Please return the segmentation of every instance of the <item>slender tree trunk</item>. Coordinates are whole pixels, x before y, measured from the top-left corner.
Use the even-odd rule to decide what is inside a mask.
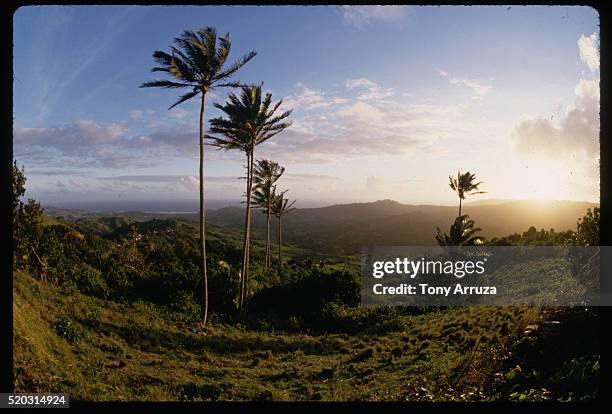
[[[271,264],[271,259],[270,238],[270,229],[271,211],[270,200],[268,200],[267,211],[267,229],[266,250],[266,257],[265,264],[266,268],[269,268]]]
[[[462,200],[460,196],[459,201],[459,217],[461,216],[462,204]]]
[[[241,279],[240,290],[239,305],[239,309],[242,310],[243,306],[244,293],[245,283],[244,284],[245,274],[246,252],[248,236],[247,235],[249,203],[248,196],[247,198],[247,203],[245,213],[245,219],[243,239],[243,257],[241,269]],[[250,157],[247,153],[246,172],[246,193],[248,193],[248,187],[250,180],[250,172],[249,168],[250,164]]]
[[[200,138],[199,143],[200,155],[199,174],[199,214],[200,224],[199,228],[200,232],[200,241],[199,245],[201,261],[201,271],[203,287],[202,322],[202,326],[206,325],[208,313],[208,286],[206,260],[205,231],[205,219],[204,196],[204,143],[205,139],[204,122],[206,96],[206,92],[202,92],[201,108],[200,112],[199,125]]]
[[[243,271],[243,278],[240,302],[240,307],[242,310],[246,297],[246,292],[248,284],[248,270],[250,251],[250,233],[251,211],[250,204],[251,198],[252,180],[253,152],[251,149],[251,153],[247,156],[247,185],[246,196],[247,198],[246,203],[245,228],[243,246],[243,263],[242,267]]]
[[[283,218],[279,217],[278,222],[278,273],[279,277],[280,277],[282,265],[282,256],[281,252],[282,238],[282,219]]]

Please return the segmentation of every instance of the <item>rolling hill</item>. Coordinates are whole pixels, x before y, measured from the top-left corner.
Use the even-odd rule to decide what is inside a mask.
[[[457,206],[417,205],[402,204],[391,200],[381,200],[370,203],[357,203],[315,208],[298,209],[286,216],[283,222],[283,237],[287,242],[303,248],[319,251],[324,250],[330,253],[343,253],[352,254],[358,252],[361,247],[367,245],[427,245],[432,244],[437,225],[446,232],[457,214]],[[470,215],[483,230],[482,235],[489,238],[524,232],[531,226],[547,229],[553,228],[557,231],[575,229],[578,217],[583,216],[587,209],[598,205],[590,202],[558,201],[503,201],[497,200],[493,203],[485,203],[465,204],[463,212]],[[227,207],[208,212],[207,219],[210,223],[229,228],[241,228],[244,223],[244,209],[237,207]],[[265,231],[265,214],[253,214],[253,226],[256,231]],[[276,223],[272,225],[275,232]]]

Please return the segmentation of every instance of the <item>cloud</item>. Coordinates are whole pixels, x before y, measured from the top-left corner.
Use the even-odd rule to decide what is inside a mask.
[[[376,83],[368,79],[364,78],[357,79],[349,79],[344,82],[345,87],[349,89],[360,89],[365,90],[356,98],[359,100],[379,100],[388,97],[393,96],[395,92],[393,88],[383,88]]]
[[[575,90],[575,101],[558,125],[554,125],[550,119],[541,117],[531,117],[524,120],[513,129],[512,136],[518,151],[522,154],[552,158],[563,156],[576,156],[582,154],[592,158],[598,155],[600,122],[599,117],[599,106],[600,98],[599,81],[581,79]]]
[[[298,83],[297,86],[299,90],[298,92],[283,99],[283,106],[282,110],[294,109],[295,110],[311,110],[323,108],[344,103],[346,99],[338,97],[328,97],[323,91],[308,88],[303,83]]]
[[[297,181],[310,181],[314,180],[327,181],[337,181],[338,177],[328,175],[310,174],[293,174],[289,173],[282,176],[285,179]]]
[[[578,44],[580,55],[581,60],[588,66],[591,71],[595,71],[599,69],[600,63],[599,45],[599,41],[597,33],[593,33],[593,34],[587,37],[583,34],[578,40]]]
[[[154,138],[130,135],[127,125],[120,123],[101,123],[86,119],[81,119],[65,125],[53,127],[37,127],[31,128],[15,127],[13,132],[15,153],[16,158],[35,169],[64,168],[68,165],[73,168],[90,168],[94,167],[119,168],[130,166],[150,166],[161,162],[160,158],[168,154],[168,149],[160,146],[145,145],[155,141]]]
[[[162,175],[151,174],[147,175],[127,175],[98,177],[99,181],[111,181],[115,187],[138,189],[140,191],[144,191],[148,189],[155,191],[177,192],[182,189],[189,191],[193,191],[199,189],[199,178],[193,175]],[[229,185],[233,184],[242,186],[244,182],[237,177],[233,176],[206,176],[205,179],[206,184],[216,183],[220,184]]]
[[[382,111],[378,108],[372,105],[365,102],[360,101],[348,106],[342,108],[336,113],[340,116],[346,118],[350,118],[361,121],[377,121],[382,119],[383,115]]]
[[[141,120],[144,114],[144,110],[134,109],[130,111],[129,110],[129,115],[132,120]]]
[[[99,177],[98,180],[115,181],[140,182],[170,182],[185,181],[199,183],[198,177],[191,175],[123,175],[121,176],[111,176]],[[204,181],[217,182],[229,182],[236,181],[238,177],[230,176],[206,176]]]
[[[368,87],[366,88],[378,86],[373,82],[365,78],[360,78],[358,79],[350,79],[345,81],[344,84],[346,87],[350,89],[360,87]]]
[[[101,124],[91,120],[77,120],[73,123],[65,126],[52,128],[17,128],[15,136],[17,143],[24,145],[29,145],[49,147],[60,147],[66,151],[76,151],[82,148],[103,144],[111,143],[115,141],[127,130],[127,126],[117,123]]]
[[[447,72],[440,70],[439,73],[442,77],[448,78],[450,85],[464,86],[468,87],[472,89],[474,93],[471,99],[477,100],[481,99],[489,93],[492,88],[491,85],[481,80],[464,78],[452,76]]]
[[[34,44],[40,52],[36,56],[36,61],[31,64],[36,67],[44,67],[36,83],[37,94],[32,103],[37,106],[38,120],[45,121],[60,105],[68,90],[92,68],[95,64],[100,62],[104,55],[129,25],[130,18],[137,9],[134,5],[126,8],[121,8],[107,19],[98,21],[95,27],[91,26],[92,36],[95,32],[96,42],[87,41],[88,37],[84,36],[80,39],[70,39],[72,52],[67,59],[56,59],[53,54],[58,45],[53,43],[53,39],[61,38],[65,33],[62,28],[73,19],[74,11],[66,7],[44,8],[45,12],[40,15],[40,29],[37,24],[33,31],[35,40]],[[49,19],[46,10],[53,9],[59,19]],[[67,13],[65,17],[60,16]]]
[[[305,164],[338,162],[342,159],[399,155],[416,150],[429,150],[436,144],[434,139],[441,135],[457,136],[463,132],[457,121],[461,114],[461,108],[430,105],[391,104],[358,101],[329,111],[326,119],[315,118],[308,128],[297,130],[290,128],[275,138],[263,144],[257,151],[261,154],[284,163],[300,163]]]
[[[377,22],[402,26],[406,22],[411,12],[411,7],[405,6],[391,6],[376,5],[372,6],[340,6],[339,10],[344,21],[346,23],[357,28],[363,28]]]
[[[66,168],[67,169],[29,169],[26,171],[27,175],[33,175],[54,176],[83,176],[87,175],[87,172],[81,171],[77,171]]]

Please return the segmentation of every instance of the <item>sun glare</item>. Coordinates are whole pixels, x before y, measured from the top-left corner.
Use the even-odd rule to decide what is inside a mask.
[[[567,191],[566,173],[556,165],[552,163],[541,163],[536,165],[532,165],[524,169],[520,180],[516,181],[523,186],[522,191],[524,195],[522,198],[536,200],[562,200],[571,198]]]

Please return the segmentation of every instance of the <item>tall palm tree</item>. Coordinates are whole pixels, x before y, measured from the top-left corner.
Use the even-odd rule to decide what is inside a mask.
[[[475,174],[471,174],[469,171],[463,174],[458,171],[457,178],[453,178],[453,177],[449,175],[449,185],[452,190],[458,195],[459,199],[459,212],[458,216],[461,217],[462,204],[462,200],[464,200],[466,196],[471,195],[486,193],[485,191],[478,191],[478,188],[482,181],[476,183],[474,182],[476,178]]]
[[[289,190],[285,190],[275,196],[271,205],[271,210],[274,215],[278,218],[278,268],[279,276],[281,271],[282,263],[282,255],[281,251],[282,245],[282,218],[287,214],[296,209],[292,206],[295,204],[296,200],[290,202],[288,198],[284,198],[284,194]]]
[[[208,314],[208,284],[206,264],[205,229],[204,190],[204,150],[205,134],[204,130],[206,94],[216,88],[239,87],[240,83],[228,81],[232,75],[248,62],[257,55],[253,50],[228,67],[224,66],[230,51],[231,45],[229,33],[222,37],[218,37],[215,27],[205,27],[196,31],[186,30],[181,36],[174,39],[175,46],[171,46],[171,54],[158,50],[153,53],[153,57],[159,66],[153,68],[151,72],[166,72],[176,81],[162,80],[155,80],[143,83],[139,87],[184,88],[188,88],[192,90],[181,96],[169,109],[201,94],[199,122],[199,193],[200,203],[199,207],[200,233],[199,247],[201,259],[201,266],[203,290],[202,326],[206,325]]]
[[[271,262],[270,233],[271,209],[271,204],[274,197],[274,186],[276,182],[281,177],[285,170],[285,168],[281,166],[277,162],[265,159],[256,161],[253,176],[255,185],[253,191],[253,203],[256,208],[261,208],[266,215],[267,230],[266,233],[266,253],[265,264],[266,268],[270,268]]]
[[[243,247],[243,258],[240,305],[241,310],[246,297],[248,277],[251,211],[251,197],[253,185],[254,153],[255,147],[266,141],[290,126],[292,122],[284,121],[293,111],[289,110],[276,115],[277,111],[282,103],[282,99],[273,105],[272,96],[269,92],[262,98],[262,86],[242,86],[240,96],[230,92],[226,104],[215,104],[215,107],[222,111],[226,117],[211,118],[210,125],[210,133],[217,135],[208,137],[210,145],[227,150],[235,149],[242,150],[247,158],[246,168],[247,174],[245,227]]]
[[[469,219],[469,215],[457,216],[453,224],[450,228],[450,236],[442,232],[439,227],[436,227],[437,231],[435,238],[440,246],[470,246],[479,245],[484,243],[484,238],[473,235],[483,229],[474,227],[475,223],[474,220]]]

